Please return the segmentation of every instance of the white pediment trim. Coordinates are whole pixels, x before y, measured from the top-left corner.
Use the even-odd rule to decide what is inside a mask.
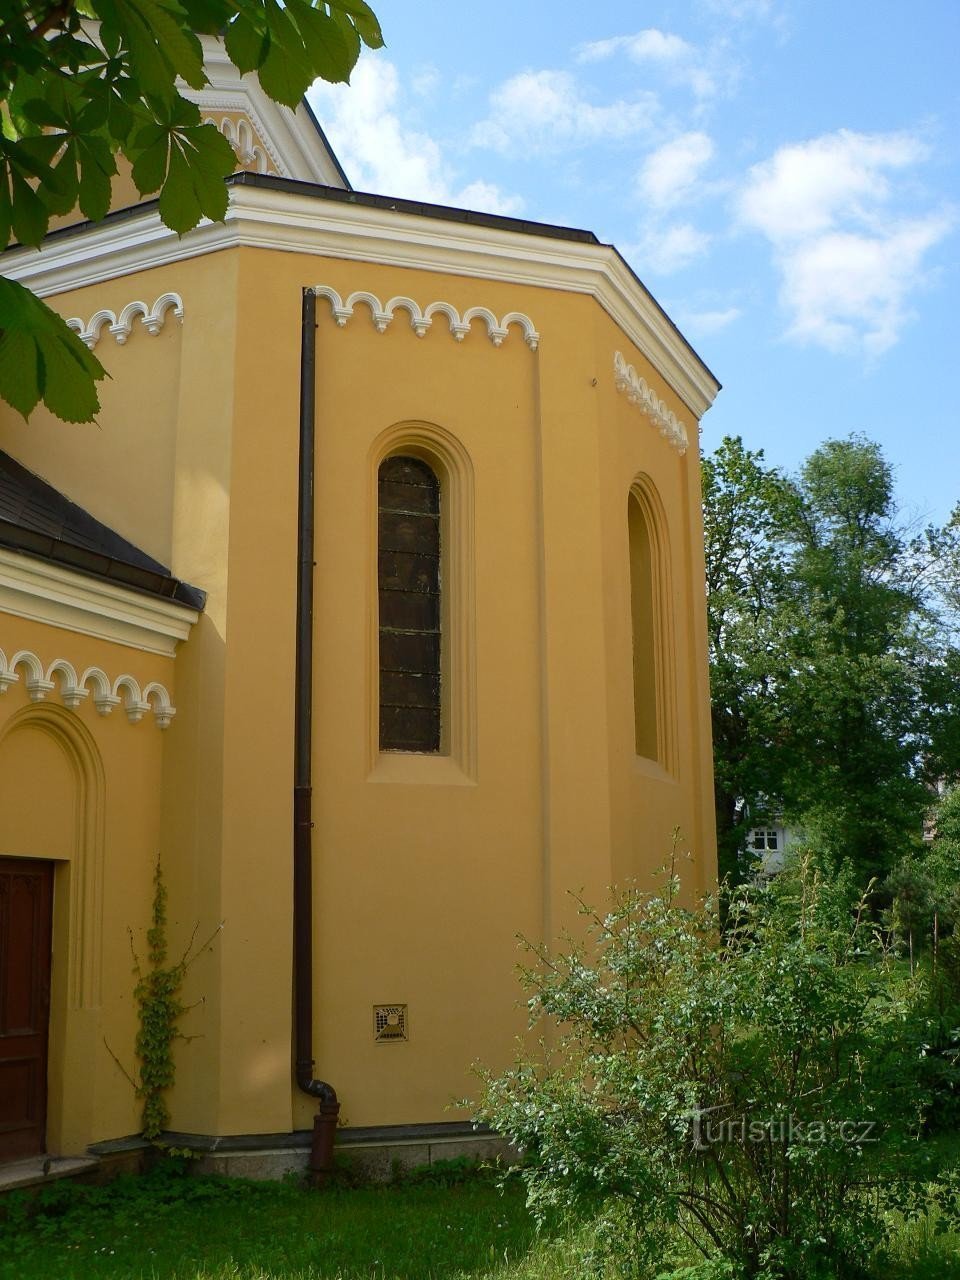
[[[239,184],[230,189],[230,205],[224,223],[205,223],[181,238],[162,225],[155,211],[145,211],[49,240],[40,251],[20,248],[3,255],[4,274],[47,296],[223,249],[242,246],[285,251],[515,283],[593,296],[699,420],[719,392],[719,383],[613,247],[417,215],[403,211],[314,197],[307,193]]]
[[[309,111],[302,102],[294,110],[276,103],[264,93],[254,75],[241,75],[228,58],[221,41],[203,35],[204,66],[209,82],[202,90],[195,90],[183,84],[178,86],[182,96],[199,105],[202,116],[215,115],[222,111],[242,112],[248,116],[279,173],[283,176],[342,188],[346,187],[341,170]]]
[[[31,556],[0,548],[0,617],[5,613],[131,647],[146,652],[173,657],[178,643],[187,639],[200,614],[192,608],[97,579]]]

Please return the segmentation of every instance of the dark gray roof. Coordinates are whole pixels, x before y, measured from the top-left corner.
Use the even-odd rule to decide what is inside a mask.
[[[239,171],[226,178],[227,186],[250,186],[307,195],[319,199],[381,209],[439,220],[456,222],[594,245],[602,244],[592,231],[524,219],[506,215],[494,214],[416,200],[357,191],[352,188],[343,189],[270,174],[261,174],[248,171]],[[135,211],[148,207],[148,201],[130,208]]]
[[[169,569],[101,522],[7,454],[0,450],[0,545],[67,567],[85,574],[198,609],[205,605],[205,592],[173,578]]]

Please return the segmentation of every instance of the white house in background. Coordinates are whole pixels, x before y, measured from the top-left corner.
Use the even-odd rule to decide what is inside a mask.
[[[744,847],[745,852],[752,865],[759,864],[762,874],[769,876],[776,874],[783,869],[785,853],[791,842],[791,833],[778,817],[765,824],[747,829]]]

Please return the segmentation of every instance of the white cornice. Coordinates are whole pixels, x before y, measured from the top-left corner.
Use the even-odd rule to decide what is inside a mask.
[[[96,579],[27,555],[0,548],[0,615],[6,613],[132,647],[146,652],[173,656],[178,642],[186,639],[199,616],[198,612],[188,607]]]
[[[81,317],[73,317],[67,320],[67,325],[77,333],[88,348],[92,350],[99,342],[102,330],[106,326],[118,345],[125,345],[133,329],[133,322],[137,317],[150,335],[157,336],[163,327],[167,311],[172,310],[175,317],[182,322],[183,316],[183,303],[179,295],[173,292],[166,292],[156,299],[151,307],[139,300],[131,301],[122,308],[119,317],[110,309],[100,309],[86,323]]]
[[[648,420],[668,441],[682,455],[686,453],[689,443],[688,433],[685,425],[656,394],[643,377],[639,375],[632,364],[628,364],[620,351],[614,353],[614,378],[616,389],[626,395],[631,404],[636,405]]]
[[[720,385],[612,247],[440,219],[269,188],[233,185],[225,223],[204,223],[181,239],[162,225],[156,213],[148,211],[49,240],[42,250],[15,250],[4,255],[4,274],[27,284],[43,297],[230,247],[247,246],[391,265],[592,295],[699,419],[714,400]]]
[[[134,724],[139,723],[146,713],[153,711],[158,728],[167,729],[176,713],[166,686],[153,680],[144,686],[131,674],[125,672],[111,681],[101,668],[92,666],[80,671],[68,659],[59,657],[46,666],[32,650],[18,650],[8,659],[0,647],[0,695],[21,681],[21,669],[27,695],[32,702],[43,702],[48,694],[58,692],[66,706],[75,709],[88,698],[92,685],[97,712],[102,716],[109,716],[115,707],[123,704],[128,720]]]
[[[515,311],[509,312],[499,319],[489,308],[479,305],[468,308],[463,315],[451,304],[442,300],[431,302],[424,309],[412,298],[405,296],[394,296],[384,303],[375,295],[367,291],[354,291],[344,301],[337,290],[327,285],[314,285],[314,294],[329,301],[332,315],[338,326],[342,328],[353,315],[356,304],[363,303],[368,307],[377,333],[384,333],[394,320],[396,312],[404,310],[416,335],[422,339],[432,326],[434,316],[440,315],[446,319],[450,332],[459,344],[470,333],[473,320],[478,319],[484,324],[489,338],[495,347],[500,347],[509,335],[510,326],[515,324],[521,329],[527,346],[535,352],[540,338],[529,315]]]

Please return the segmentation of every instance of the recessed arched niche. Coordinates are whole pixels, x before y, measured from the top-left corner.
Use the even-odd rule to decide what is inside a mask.
[[[668,772],[675,772],[675,680],[670,559],[665,514],[657,492],[648,477],[639,475],[631,487],[627,503],[633,672],[635,753],[638,757],[654,762]]]
[[[104,780],[100,755],[89,731],[66,709],[49,703],[27,707],[10,719],[0,735],[0,856],[45,859],[63,868],[55,883],[55,896],[66,894],[69,901],[57,907],[54,918],[63,924],[54,940],[55,961],[59,958],[67,975],[67,998],[72,1008],[98,1007],[101,996],[101,960]]]

